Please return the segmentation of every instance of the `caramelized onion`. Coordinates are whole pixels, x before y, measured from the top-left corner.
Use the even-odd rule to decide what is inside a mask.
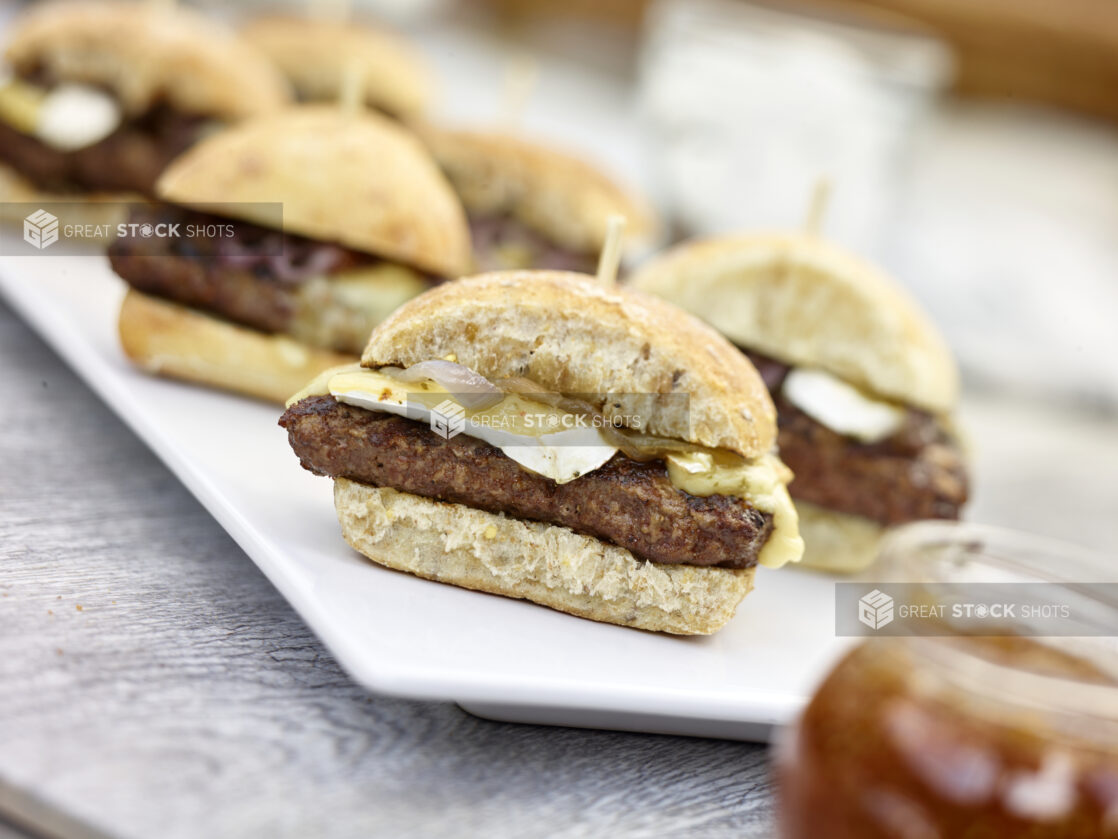
[[[531,380],[521,377],[499,379],[497,383],[505,392],[521,394],[527,398],[570,412],[599,418],[596,426],[608,443],[633,460],[644,461],[660,459],[666,454],[690,452],[695,450],[695,446],[680,440],[650,435],[618,427],[597,408],[587,401],[549,391]]]
[[[535,382],[523,377],[511,377],[498,380],[496,384],[506,393],[512,393],[524,396],[532,400],[575,414],[581,414],[589,416],[602,416],[600,411],[594,406],[588,402],[547,390]]]
[[[393,373],[394,377],[404,382],[418,382],[424,380],[432,380],[452,394],[463,407],[473,410],[483,410],[499,403],[504,397],[504,392],[484,377],[465,366],[446,360],[431,360],[418,363]]]
[[[696,450],[696,446],[681,440],[650,435],[619,428],[608,424],[602,430],[603,436],[627,456],[638,461],[661,459],[667,454],[692,452]]]

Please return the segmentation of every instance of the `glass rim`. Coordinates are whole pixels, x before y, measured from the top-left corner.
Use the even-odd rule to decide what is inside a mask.
[[[1000,526],[969,522],[942,520],[931,520],[907,524],[888,530],[879,548],[879,563],[917,572],[927,569],[926,563],[912,560],[916,555],[934,549],[954,549],[956,558],[966,558],[974,563],[980,555],[983,566],[1002,572],[1026,572],[1030,581],[1069,585],[1087,583],[1118,583],[1118,560],[1109,557],[1101,551],[1054,537],[1044,536]],[[950,579],[932,579],[925,582],[954,582]]]
[[[662,2],[654,5],[647,27],[654,31],[657,24],[671,23],[674,30],[686,25],[694,30],[709,22],[712,11],[734,16],[735,21],[771,35],[778,30],[808,32],[817,37],[844,44],[856,52],[865,64],[859,75],[869,75],[888,82],[929,91],[942,90],[955,75],[955,57],[949,46],[935,30],[906,15],[869,10],[839,10],[816,7],[808,3],[781,4],[770,0],[750,0],[744,3],[730,3],[725,0],[709,0],[706,4],[687,4],[685,16]],[[774,48],[762,40],[763,49]]]
[[[1094,608],[1096,621],[1115,628],[1113,636],[1045,638],[1036,636],[1020,637],[1091,664],[1110,682],[1089,680],[1080,675],[1045,672],[994,659],[957,643],[968,636],[965,631],[941,636],[904,636],[899,639],[950,674],[953,681],[966,692],[1015,706],[1103,720],[1114,726],[1113,739],[1118,743],[1118,636],[1118,598],[1091,589],[1091,583],[1118,583],[1118,565],[1104,553],[1074,543],[997,526],[963,522],[933,521],[904,525],[884,537],[879,556],[883,569],[903,572],[915,585],[957,581],[943,573],[966,564],[1000,574],[1029,575],[1028,582],[1044,582],[1063,587]],[[929,560],[932,553],[943,554],[939,563]]]

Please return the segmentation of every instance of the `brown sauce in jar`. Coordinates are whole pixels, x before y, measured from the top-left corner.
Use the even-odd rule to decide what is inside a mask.
[[[1017,839],[1118,837],[1118,684],[1113,675],[1076,654],[1031,638],[873,638],[853,650],[829,675],[778,752],[783,839],[956,839]]]

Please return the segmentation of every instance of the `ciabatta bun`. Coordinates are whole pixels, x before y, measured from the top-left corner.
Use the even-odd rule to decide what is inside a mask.
[[[648,630],[686,635],[711,634],[726,624],[753,585],[754,569],[740,570],[651,563],[635,559],[629,551],[558,526],[522,520],[339,478],[334,481],[335,506],[345,539],[352,547],[376,563],[431,580],[533,602],[585,618]]]
[[[393,121],[369,111],[349,113],[332,106],[303,106],[238,124],[193,146],[166,169],[156,186],[157,195],[166,201],[274,227],[276,202],[282,204],[284,230],[333,242],[453,278],[468,270],[471,258],[469,233],[461,203],[429,154],[416,138]]]
[[[355,358],[310,347],[281,335],[270,335],[223,321],[194,310],[129,289],[122,304],[118,324],[120,338],[125,354],[140,367],[149,372],[260,398],[281,405],[310,380],[328,368],[353,362]]]
[[[241,30],[242,36],[270,57],[292,83],[302,98],[313,101],[338,101],[346,74],[355,70],[359,73],[367,104],[399,117],[415,117],[426,110],[432,98],[432,84],[429,72],[421,57],[405,40],[389,32],[351,21],[342,22],[317,18],[272,15],[252,19]]]
[[[553,392],[601,398],[596,406],[607,417],[641,416],[647,433],[733,451],[749,459],[771,451],[776,433],[775,410],[764,384],[748,359],[714,330],[662,300],[627,289],[601,286],[593,277],[567,272],[512,271],[485,274],[438,286],[409,301],[374,330],[361,360],[366,367],[405,366],[447,356],[489,378],[524,377]],[[689,394],[688,399],[668,398],[655,401],[650,418],[648,394]]]
[[[471,214],[510,215],[555,243],[575,252],[598,254],[605,242],[609,218],[618,213],[626,218],[625,241],[627,250],[637,250],[651,243],[658,233],[659,222],[647,201],[615,183],[594,166],[574,156],[510,134],[422,126],[418,130]]]
[[[630,287],[663,297],[711,324],[736,344],[793,365],[818,367],[880,397],[940,413],[950,411],[957,403],[958,372],[946,343],[912,298],[892,280],[872,266],[812,235],[758,235],[716,237],[687,243],[670,250],[637,269],[628,280]]]
[[[877,558],[880,542],[887,529],[878,523],[864,517],[832,511],[808,502],[796,501],[796,508],[799,515],[799,530],[805,545],[801,566],[818,570],[840,573],[854,573],[869,567]]]

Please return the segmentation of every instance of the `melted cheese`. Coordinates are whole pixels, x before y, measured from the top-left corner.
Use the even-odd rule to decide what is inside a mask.
[[[669,476],[676,487],[694,496],[724,495],[741,497],[756,509],[773,515],[773,528],[759,555],[759,562],[768,567],[780,567],[789,562],[798,562],[803,555],[804,543],[798,532],[798,515],[785,485],[791,480],[791,472],[775,455],[767,454],[750,462],[731,452],[697,449],[693,452],[668,454],[666,458]]]
[[[510,393],[491,408],[464,411],[463,433],[491,443],[525,468],[563,484],[604,465],[616,451],[593,425],[581,424],[576,415]],[[695,447],[694,451],[672,453],[665,456],[669,477],[675,487],[694,496],[724,495],[741,497],[757,510],[773,515],[773,529],[760,554],[759,563],[776,568],[801,558],[804,544],[798,533],[798,516],[785,486],[792,477],[786,466],[772,454],[750,461],[726,451]],[[384,411],[428,423],[434,409],[449,397],[448,390],[433,382],[404,383],[382,372],[352,364],[326,371],[288,400],[288,406],[310,396],[331,394],[340,401],[367,409]]]
[[[330,395],[329,383],[334,376],[343,373],[355,373],[366,369],[358,361],[347,364],[329,368],[320,373],[286,401],[285,407],[289,408],[298,402],[314,396],[323,396]]]
[[[359,353],[372,329],[403,303],[426,290],[429,284],[420,274],[404,266],[388,261],[346,270],[326,277],[312,278],[301,284],[298,292],[295,316],[289,328],[290,333],[300,341],[318,346],[328,346]]]
[[[32,134],[35,130],[45,91],[37,87],[9,77],[0,80],[0,119],[23,134]]]
[[[426,290],[429,284],[420,274],[405,266],[389,262],[351,269],[331,276],[330,280],[335,295],[343,304],[363,312],[378,323],[383,320],[403,303]]]
[[[115,131],[121,124],[123,116],[120,106],[114,97],[98,88],[86,85],[66,83],[47,90],[11,77],[0,80],[0,119],[22,133],[35,136],[46,145],[63,152],[77,150],[97,143]]]
[[[839,433],[866,443],[873,443],[889,437],[902,427],[906,418],[905,410],[891,404],[870,398],[851,385],[821,370],[796,368],[789,372],[782,386],[782,395],[818,422]]]

